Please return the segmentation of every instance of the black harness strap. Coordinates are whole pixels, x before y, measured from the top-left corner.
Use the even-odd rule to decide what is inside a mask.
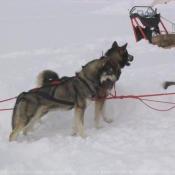
[[[34,92],[30,92],[33,93],[48,100],[58,103],[66,105],[74,106],[75,105],[74,102],[71,102],[63,100],[59,100],[45,93],[38,91]]]
[[[80,77],[78,77],[83,84],[88,88],[91,93],[92,95],[93,93],[91,89],[86,81]]]
[[[67,105],[74,106],[75,104],[74,102],[64,101],[66,100],[61,100],[54,98],[54,95],[57,88],[61,83],[57,85],[53,84],[47,85],[48,86],[53,86],[53,85],[55,86],[52,92],[52,95],[49,95],[45,93],[39,91],[39,89],[46,87],[44,86],[35,90],[33,90],[29,91],[29,92],[37,95],[48,100],[53,102],[62,104]],[[73,78],[77,78],[88,88],[92,95],[93,96],[94,96],[94,92],[93,92],[88,84],[85,80],[80,77],[76,76],[77,77],[70,77]],[[92,83],[95,87],[98,87],[98,84],[94,81],[89,78],[88,78]],[[70,79],[70,78],[62,82],[63,83],[68,80]]]

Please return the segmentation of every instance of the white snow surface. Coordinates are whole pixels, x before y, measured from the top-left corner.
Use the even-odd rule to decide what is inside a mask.
[[[136,95],[175,92],[175,86],[169,87],[168,90],[164,90],[161,85],[165,80],[175,80],[175,48],[169,49],[165,49],[154,46],[143,40],[136,44],[130,21],[128,9],[135,5],[139,5],[144,4],[137,1],[107,1],[90,0],[82,1],[30,0],[5,1],[0,0],[0,100],[11,98],[16,96],[22,92],[36,87],[36,77],[42,70],[49,69],[56,71],[60,76],[74,76],[77,71],[81,70],[81,66],[92,60],[100,57],[102,53],[109,49],[115,40],[120,45],[128,44],[128,52],[134,56],[134,60],[129,67],[125,67],[122,71],[121,77],[116,84],[117,95]],[[101,124],[102,128],[98,130],[94,127],[94,103],[92,102],[85,112],[85,138],[71,136],[74,111],[58,111],[47,114],[42,120],[43,124],[36,124],[34,128],[34,132],[30,132],[27,136],[21,134],[17,137],[16,141],[10,142],[8,140],[11,129],[11,121],[12,111],[0,111],[0,174],[59,174],[63,175],[76,174],[84,175],[88,174],[101,175],[101,174],[130,175],[160,174],[165,175],[175,174],[175,109],[165,112],[154,111],[146,106],[138,100],[130,99],[107,100],[107,113],[108,117],[114,119],[114,123],[104,123],[101,119]],[[171,2],[166,5],[157,5],[158,11],[166,18],[173,22],[175,15],[175,2]],[[175,102],[175,95],[153,97],[148,99]],[[145,102],[153,107],[161,109],[166,109],[174,105]],[[15,100],[11,100],[0,104],[0,108],[13,108]],[[172,31],[172,25],[166,24],[168,29]],[[146,6],[152,1],[145,1]]]

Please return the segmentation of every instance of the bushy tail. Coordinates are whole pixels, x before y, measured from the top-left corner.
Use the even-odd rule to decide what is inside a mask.
[[[166,89],[170,86],[173,85],[175,85],[175,82],[173,82],[165,81],[162,85],[163,88]]]
[[[40,73],[39,74],[37,77],[37,81],[36,82],[38,87],[40,87],[48,85],[54,81],[59,80],[59,77],[57,73],[51,70],[45,70]]]

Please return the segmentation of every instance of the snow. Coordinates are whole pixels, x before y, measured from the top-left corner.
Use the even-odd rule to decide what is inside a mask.
[[[128,9],[135,5],[148,5],[152,1],[145,1],[145,4],[138,1],[106,1],[91,0],[77,1],[65,1],[65,2],[54,0],[33,1],[25,0],[8,1],[2,0],[0,3],[0,67],[0,100],[17,96],[20,92],[27,91],[35,87],[36,76],[43,70],[47,69],[51,69],[59,73],[60,77],[65,75],[72,76],[81,69],[81,66],[92,60],[100,57],[102,53],[109,49],[115,39],[120,46],[128,42],[128,50],[130,54],[134,55],[134,60],[129,67],[125,67],[122,71],[120,79],[117,84],[117,95],[135,95],[174,92],[175,87],[170,87],[165,91],[160,85],[166,80],[175,80],[175,74],[173,73],[175,69],[175,48],[165,50],[156,46],[150,45],[145,39],[136,44],[130,21]],[[149,174],[158,174],[169,175],[175,173],[175,109],[165,112],[155,111],[147,107],[137,100],[131,99],[125,99],[121,100],[111,100],[107,101],[107,113],[109,118],[113,118],[114,122],[110,124],[101,121],[102,129],[96,130],[93,123],[94,113],[94,102],[89,106],[85,113],[85,139],[71,136],[74,111],[58,111],[47,114],[42,120],[43,124],[36,124],[34,128],[34,132],[30,132],[27,136],[20,134],[14,142],[8,142],[9,135],[11,131],[11,119],[12,111],[6,111],[0,112],[0,174],[75,174],[79,174],[83,175],[90,174],[98,175],[103,174],[136,174],[140,175]],[[171,21],[174,19],[175,2],[171,2],[166,5],[159,5],[155,6],[162,15]],[[175,102],[175,97],[173,95],[150,98],[152,99]],[[173,105],[146,102],[153,107],[161,109],[167,109]],[[0,108],[13,108],[15,100],[2,103]],[[167,27],[171,30],[171,25]]]

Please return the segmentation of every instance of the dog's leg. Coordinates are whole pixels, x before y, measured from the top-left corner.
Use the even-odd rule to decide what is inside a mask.
[[[78,132],[76,122],[76,115],[75,113],[74,119],[74,123],[73,127],[72,136],[77,136]]]
[[[76,134],[84,138],[84,125],[83,127],[84,121],[84,109],[81,108],[76,106],[75,109],[75,119],[74,130],[75,134]]]
[[[107,118],[106,115],[106,111],[105,110],[106,106],[105,103],[106,105],[105,101],[96,101],[95,104],[95,116],[94,120],[95,122],[95,126],[97,129],[101,128],[99,124],[100,120],[100,115],[101,115],[104,121],[108,123],[114,122],[113,121],[113,119]]]
[[[164,89],[167,89],[169,86],[174,85],[175,85],[175,82],[169,82],[167,81],[162,84],[162,85]]]
[[[48,111],[44,112],[40,112],[42,111],[40,110],[39,109],[29,124],[24,128],[23,133],[25,135],[27,135],[28,132],[32,132],[35,124],[40,120],[41,120],[41,116],[42,118],[47,112],[48,114]]]
[[[107,118],[106,115],[106,102],[104,100],[104,103],[102,107],[101,114],[102,117],[105,122],[109,123],[113,122],[113,119],[111,118]]]
[[[33,128],[33,127],[37,121],[37,119],[33,118],[30,122],[23,130],[23,135],[25,135],[26,136],[28,132],[32,130]]]
[[[16,119],[19,121],[17,121],[15,126],[13,130],[10,135],[9,140],[10,142],[15,140],[15,139],[17,136],[22,130],[26,125],[27,121],[27,117],[23,117],[23,118]]]
[[[95,119],[94,117],[95,126],[97,129],[101,128],[99,124],[100,120],[100,115],[104,102],[105,101],[96,101],[95,104]]]

